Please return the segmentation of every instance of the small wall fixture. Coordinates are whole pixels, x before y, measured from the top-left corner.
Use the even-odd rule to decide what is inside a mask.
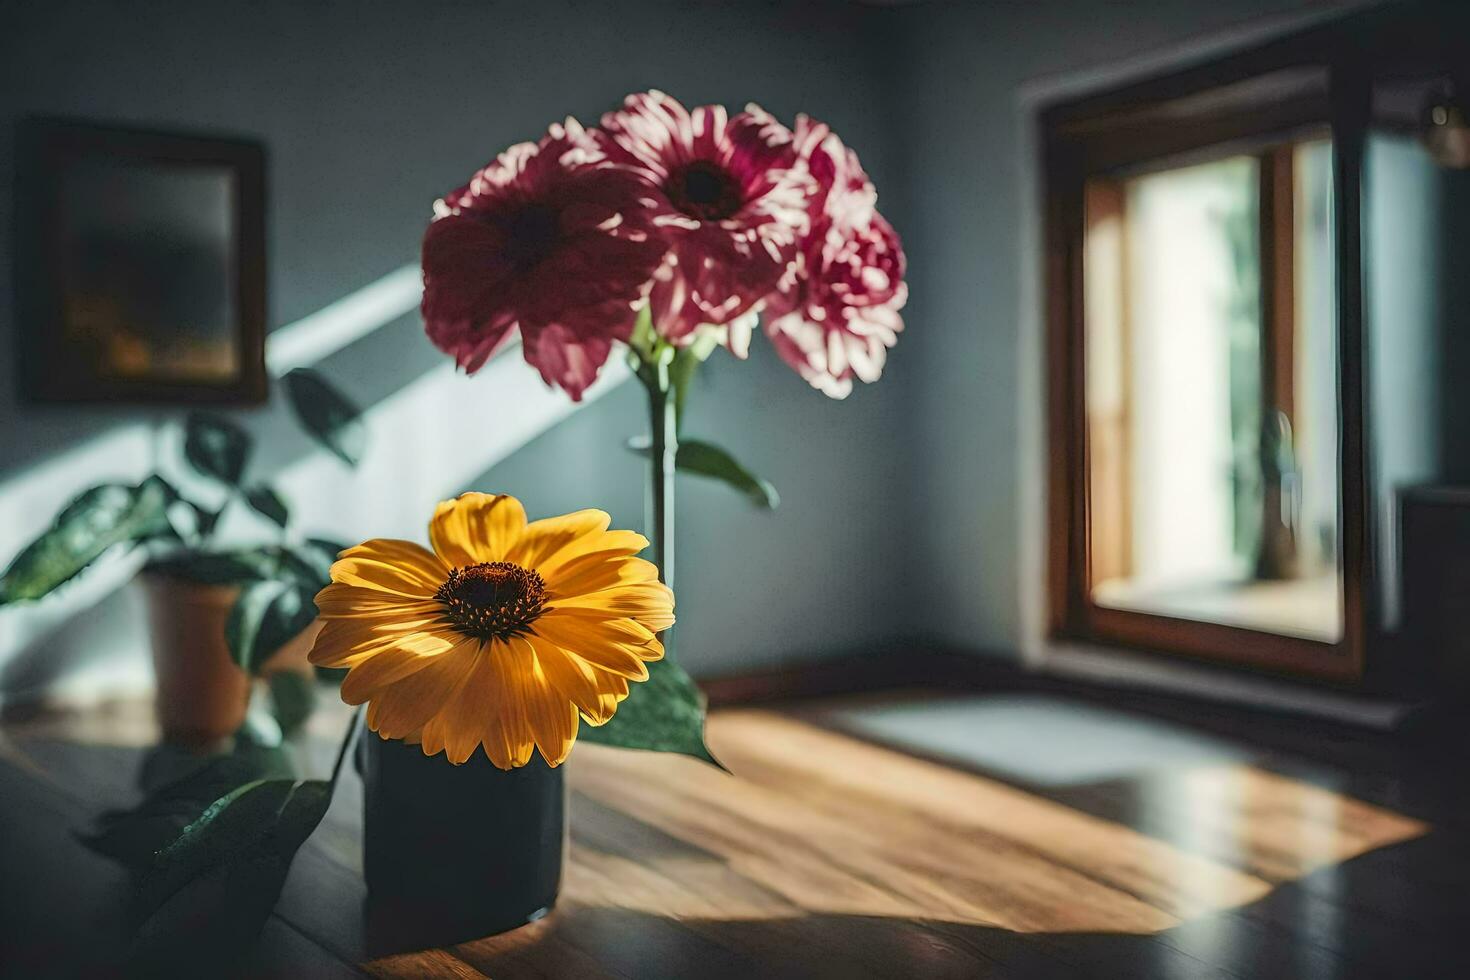
[[[1470,169],[1470,116],[1460,90],[1454,83],[1447,80],[1434,88],[1424,104],[1420,121],[1420,138],[1425,148],[1434,160],[1442,166],[1455,169]]]

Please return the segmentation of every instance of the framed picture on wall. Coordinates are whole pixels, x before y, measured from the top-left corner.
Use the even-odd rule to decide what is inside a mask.
[[[19,124],[17,150],[15,267],[17,365],[21,395],[31,402],[120,402],[176,404],[248,404],[264,401],[267,387],[264,359],[266,305],[264,223],[264,148],[257,142],[190,134],[136,131],[54,119],[29,119]]]

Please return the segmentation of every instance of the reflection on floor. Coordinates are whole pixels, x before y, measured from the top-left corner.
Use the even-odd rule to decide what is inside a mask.
[[[1138,583],[1126,580],[1112,580],[1099,583],[1093,589],[1093,601],[1104,607],[1161,615],[1186,620],[1237,626],[1331,643],[1340,640],[1342,620],[1340,586],[1336,576],[1319,576],[1310,578],[1276,581],[1210,582],[1185,585]]]

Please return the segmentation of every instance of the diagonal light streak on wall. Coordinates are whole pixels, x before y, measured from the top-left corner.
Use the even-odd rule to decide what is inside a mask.
[[[478,474],[631,376],[623,361],[614,358],[580,405],[549,389],[521,359],[518,344],[502,352],[473,379],[458,375],[451,363],[436,368],[366,410],[371,446],[357,471],[351,471],[317,448],[281,471],[274,481],[292,501],[297,526],[328,536],[393,535],[416,538],[433,503],[462,489]],[[160,426],[136,422],[102,433],[34,467],[0,478],[0,562],[8,562],[65,503],[84,488],[103,482],[140,480],[155,467]],[[273,330],[267,338],[266,363],[274,378],[318,362],[418,308],[422,293],[421,271],[416,262],[399,268],[307,316]],[[80,612],[99,603],[129,581],[141,567],[145,557],[137,553],[107,559],[45,601],[0,609],[0,666],[50,636]],[[130,663],[119,675],[109,676],[109,683],[128,687],[147,680],[136,655],[143,637],[137,623],[109,632],[106,649],[90,649],[88,661]],[[85,696],[96,686],[96,671],[67,683],[65,695]],[[19,693],[0,690],[0,702]],[[444,419],[464,420],[445,426]]]
[[[312,532],[353,539],[368,535],[421,540],[433,504],[468,487],[476,477],[579,408],[593,402],[632,376],[622,359],[613,357],[579,405],[558,390],[548,389],[519,356],[519,345],[496,357],[472,379],[458,373],[450,362],[434,369],[366,411],[370,446],[357,468],[349,470],[333,457],[318,451],[286,467],[274,481],[293,505],[295,522]]]

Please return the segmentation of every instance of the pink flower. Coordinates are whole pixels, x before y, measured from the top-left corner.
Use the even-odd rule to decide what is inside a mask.
[[[438,201],[423,243],[424,296],[422,306],[428,337],[472,374],[520,330],[526,358],[549,384],[561,385],[576,401],[595,379],[614,342],[628,339],[639,307],[668,246],[655,221],[662,203],[630,169],[611,164],[576,120],[552,126],[542,141],[512,146],[474,176],[468,185]]]
[[[803,162],[819,185],[811,203],[809,231],[799,244],[794,263],[767,304],[766,333],[782,358],[812,385],[835,399],[849,395],[853,377],[868,383],[877,380],[904,324],[898,312],[906,302],[905,259],[897,233],[876,210],[876,192],[856,156],[827,126],[800,115],[794,136]]]
[[[740,351],[748,339],[749,315],[776,286],[792,263],[798,238],[805,230],[814,182],[799,163],[791,132],[754,104],[731,119],[720,105],[688,109],[664,93],[652,91],[627,97],[623,110],[604,115],[600,140],[609,158],[631,167],[659,192],[665,207],[660,219],[672,244],[653,280],[650,296],[652,320],[659,333],[673,342],[684,341],[702,323],[730,326],[731,348]]]

